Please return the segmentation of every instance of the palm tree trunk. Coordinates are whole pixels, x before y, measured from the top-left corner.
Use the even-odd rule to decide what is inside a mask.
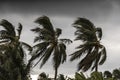
[[[55,71],[55,73],[54,80],[57,80],[57,76],[58,70],[56,66]]]
[[[98,72],[98,63],[95,68],[95,71]]]
[[[96,59],[96,64],[95,71],[98,72],[98,63]]]
[[[98,56],[96,56],[96,60],[95,62],[96,68],[95,66],[95,71],[98,72]],[[98,47],[96,48],[97,52],[97,54],[99,50]]]

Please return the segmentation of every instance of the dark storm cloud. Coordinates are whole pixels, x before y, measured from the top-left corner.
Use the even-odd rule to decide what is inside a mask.
[[[85,16],[83,15],[90,16],[88,15],[95,16],[103,14],[105,15],[109,13],[110,13],[111,9],[111,6],[110,1],[106,0],[102,1],[103,0],[75,0],[77,1],[70,0],[72,1],[65,0],[59,1],[61,0],[49,0],[49,1],[47,0],[43,1],[45,0],[39,1],[38,0],[30,1],[32,0],[28,1],[29,0],[21,1],[13,1],[15,0],[11,1],[6,1],[8,0],[1,2],[0,5],[0,11],[1,9],[0,13],[3,14],[12,13],[27,14],[27,15],[32,14],[40,14],[45,15],[43,14],[48,15],[46,14],[53,15],[61,15],[76,16],[82,15]]]

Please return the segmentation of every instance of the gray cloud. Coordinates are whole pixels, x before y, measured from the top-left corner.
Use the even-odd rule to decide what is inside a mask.
[[[39,1],[35,0],[37,1],[32,2],[34,1],[28,1],[30,2],[25,1],[24,3],[24,1],[18,2],[17,1],[11,2],[5,2],[1,3],[1,13],[19,13],[19,14],[21,13],[29,15],[30,14],[51,15],[59,15],[74,16],[80,16],[82,15],[83,17],[90,16],[100,16],[101,14],[108,15],[110,13],[111,9],[111,5],[110,1],[104,0],[105,1],[99,0],[83,0],[69,1],[65,0],[61,1],[57,0],[59,1]]]

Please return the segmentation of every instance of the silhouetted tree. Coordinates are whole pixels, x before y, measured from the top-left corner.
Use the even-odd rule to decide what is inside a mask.
[[[27,66],[24,61],[25,56],[26,54],[25,49],[29,50],[27,51],[32,51],[32,47],[26,43],[21,41],[20,42],[20,37],[22,29],[22,25],[19,23],[17,31],[18,33],[17,35],[14,27],[11,23],[6,20],[3,19],[0,23],[0,27],[5,28],[2,30],[0,30],[0,58],[1,56],[0,61],[0,78],[2,78],[2,80],[28,80],[28,77],[26,77],[30,74],[29,73]]]
[[[83,18],[78,18],[73,24],[73,25],[76,29],[75,35],[77,36],[75,40],[79,40],[83,42],[83,44],[81,44],[77,47],[77,51],[72,54],[71,53],[71,57],[70,61],[73,61],[79,58],[80,58],[80,62],[78,64],[78,70],[82,70],[81,69],[84,71],[88,71],[87,70],[92,67],[92,70],[95,69],[95,71],[98,71],[98,65],[102,65],[106,60],[106,50],[104,46],[100,43],[100,41],[102,37],[102,29],[97,27],[95,27],[95,26],[92,22],[87,19]],[[84,56],[81,60],[81,55],[82,57],[84,54]]]
[[[35,49],[33,59],[35,59],[39,57],[39,59],[37,63],[35,65],[41,61],[42,61],[40,67],[41,67],[47,62],[51,55],[52,53],[53,57],[52,55],[53,62],[53,66],[55,71],[55,78],[54,76],[55,80],[56,80],[58,71],[58,66],[59,68],[60,64],[65,62],[66,60],[66,47],[65,43],[69,43],[73,42],[69,39],[59,39],[59,37],[62,33],[62,30],[60,28],[56,28],[56,31],[54,28],[50,20],[47,16],[42,16],[35,20],[35,23],[38,23],[39,25],[43,25],[41,26],[33,29],[31,30],[39,35],[35,37],[34,42],[38,42],[33,48]]]

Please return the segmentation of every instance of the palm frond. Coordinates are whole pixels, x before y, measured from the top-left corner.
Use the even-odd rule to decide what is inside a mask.
[[[97,55],[92,68],[91,70],[95,69],[96,67],[97,65],[98,67],[98,64],[101,58],[101,54],[102,55],[100,51]]]
[[[44,40],[49,40],[53,39],[53,33],[52,33],[48,30],[44,28],[42,29],[38,27],[35,28],[30,30],[36,33],[38,33],[38,35],[34,40],[34,42]],[[38,41],[38,39],[39,39],[39,40]]]
[[[87,71],[92,65],[94,60],[95,60],[97,56],[96,52],[97,54],[97,50],[94,50],[92,53],[88,54],[79,62],[78,66],[78,70],[82,69],[83,71]]]
[[[70,57],[70,61],[72,61],[81,57],[84,52],[86,51],[86,48],[83,48],[77,51],[72,54],[70,54],[71,58]]]
[[[58,37],[62,34],[62,30],[60,28],[56,28],[56,31],[55,32],[57,37]]]
[[[49,45],[49,43],[47,42],[43,42],[39,43],[33,46],[33,49],[41,50]]]
[[[100,28],[96,28],[96,31],[98,35],[99,40],[101,40],[102,36],[102,29]]]
[[[36,42],[40,42],[42,40],[41,37],[36,36],[34,39],[34,44]]]
[[[65,62],[67,57],[66,52],[66,45],[62,43],[60,45],[59,43],[60,53],[62,57],[61,58],[61,63],[64,63]]]
[[[32,47],[28,44],[24,42],[21,42],[21,45],[29,51],[32,51]]]
[[[42,57],[37,61],[33,67],[35,67],[41,60],[44,56],[44,53],[46,49],[46,47],[42,48],[41,50],[38,50],[40,51],[35,54],[33,54],[28,63],[27,67],[29,68],[34,60],[41,56],[42,54]]]
[[[80,64],[78,66],[78,72],[81,68],[84,73],[86,71],[89,70],[92,65],[92,61],[90,61],[89,64],[85,64],[83,67],[79,66]]]
[[[46,60],[47,62],[49,58],[52,53],[53,49],[54,49],[54,45],[52,45],[48,47],[44,54],[45,54],[44,59],[43,57],[42,62],[40,68],[46,63]]]
[[[35,23],[37,23],[41,25],[46,29],[52,33],[53,34],[54,34],[54,30],[50,20],[47,16],[43,16],[38,18],[35,20]]]
[[[18,30],[17,28],[19,38],[20,38],[21,32],[23,27],[21,23],[18,24]]]
[[[94,29],[94,24],[92,22],[85,18],[79,18],[72,24],[75,25],[80,25],[85,28],[93,31]]]
[[[17,50],[16,51],[16,55],[21,55],[19,57],[23,58],[21,59],[25,58],[26,54],[23,48],[21,47],[23,46],[19,46]]]
[[[7,31],[3,30],[1,30],[0,33],[0,40],[4,41],[5,40],[9,40],[9,41],[14,39],[14,37],[9,35],[9,33]]]
[[[69,44],[72,43],[72,40],[68,39],[59,39],[61,42]]]
[[[80,58],[83,53],[81,52],[82,50],[78,51],[77,51],[72,54],[70,54],[71,58],[70,57],[70,61],[72,61],[76,59]]]
[[[39,52],[39,55],[37,56],[35,57],[38,58],[38,56],[40,57],[38,61],[35,63],[33,67],[34,67],[43,59],[46,54],[44,54],[45,50],[42,52],[43,51]],[[41,58],[40,56],[41,54]]]
[[[3,19],[0,23],[0,24],[4,29],[5,27],[5,30],[10,34],[8,35],[15,36],[16,36],[15,30],[13,25],[9,22],[7,20]]]
[[[36,33],[40,33],[42,29],[38,27],[35,28],[30,30]]]
[[[2,37],[4,35],[8,35],[9,33],[8,32],[4,30],[0,30],[0,37]]]
[[[53,57],[53,65],[54,69],[58,68],[61,62],[61,57],[62,57],[59,50],[59,46],[57,46],[54,48]]]
[[[87,40],[92,41],[93,41],[93,40],[96,36],[95,35],[95,31],[91,31],[88,29],[86,29],[82,27],[78,27],[74,34],[77,36],[75,40],[82,40],[84,42],[85,41],[89,41]],[[77,26],[76,25],[76,27],[77,27]]]
[[[107,54],[106,56],[106,51],[105,47],[104,47],[101,52],[102,56],[101,61],[100,59],[99,65],[102,65],[106,60]]]

